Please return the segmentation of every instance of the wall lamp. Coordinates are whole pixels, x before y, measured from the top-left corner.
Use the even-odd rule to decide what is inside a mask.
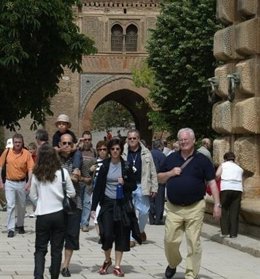
[[[228,81],[229,79],[228,94],[228,99],[231,103],[233,101],[235,97],[235,93],[240,83],[240,77],[238,73],[233,73],[228,75],[227,74]]]
[[[212,77],[208,79],[209,83],[210,83],[210,87],[208,91],[208,102],[212,104],[216,102],[217,100],[217,95],[216,93],[218,89],[219,83],[219,79],[216,77]]]

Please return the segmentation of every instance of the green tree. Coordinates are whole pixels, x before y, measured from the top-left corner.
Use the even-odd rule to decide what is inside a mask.
[[[92,126],[94,130],[107,130],[112,127],[123,127],[128,128],[129,124],[133,122],[133,118],[129,111],[123,106],[120,104],[114,101],[107,101],[99,106],[94,112],[92,122]],[[115,115],[115,111],[116,113],[116,118]]]
[[[155,92],[153,91],[156,90],[155,79],[155,74],[152,69],[153,68],[149,67],[147,63],[145,62],[142,66],[133,70],[132,73],[134,84],[138,87],[144,87],[148,88],[151,92]],[[169,131],[170,130],[170,126],[164,118],[164,117],[165,116],[160,113],[160,109],[156,106],[154,106],[148,113],[148,117],[150,121],[151,125],[151,129],[155,132]]]
[[[18,125],[18,120],[29,115],[33,120],[32,127],[44,123],[46,115],[51,115],[50,104],[51,97],[57,94],[59,80],[62,76],[64,67],[67,67],[73,71],[81,71],[82,55],[86,55],[95,52],[94,42],[84,35],[79,33],[79,29],[75,23],[72,8],[75,3],[73,0],[44,0],[40,1],[30,0],[1,0],[0,5],[0,77],[0,125],[3,125],[12,130]]]
[[[175,137],[178,130],[183,127],[190,127],[194,129],[198,137],[214,135],[211,126],[212,108],[208,101],[207,95],[208,85],[207,79],[214,75],[214,68],[217,66],[212,51],[214,34],[220,27],[216,21],[215,14],[216,1],[208,0],[169,0],[163,2],[161,6],[161,13],[157,19],[157,24],[148,43],[148,64],[152,69],[154,73],[154,85],[151,91],[151,97],[161,110],[152,112],[151,115],[153,121],[165,121],[171,132]]]

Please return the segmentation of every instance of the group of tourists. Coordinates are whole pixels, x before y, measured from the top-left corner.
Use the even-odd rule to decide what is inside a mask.
[[[79,237],[81,232],[89,232],[90,218],[93,218],[101,246],[104,253],[104,260],[99,269],[99,274],[103,275],[109,273],[109,268],[113,264],[111,256],[113,245],[115,249],[113,275],[123,278],[124,274],[121,264],[123,253],[129,251],[134,245],[144,243],[147,239],[145,228],[148,221],[153,225],[165,225],[165,253],[168,263],[165,273],[165,278],[172,278],[182,258],[179,249],[184,232],[187,239],[187,251],[185,279],[198,278],[201,256],[200,235],[202,227],[205,208],[205,197],[206,187],[210,188],[214,202],[213,217],[219,220],[222,208],[221,228],[223,236],[237,237],[238,219],[242,189],[242,169],[234,162],[235,156],[231,151],[224,155],[225,162],[215,171],[212,160],[202,151],[195,149],[195,134],[191,128],[182,128],[177,135],[178,149],[164,155],[164,144],[159,140],[153,141],[151,150],[145,146],[137,129],[130,129],[123,141],[120,136],[98,141],[94,149],[92,142],[92,133],[85,130],[79,140],[70,129],[71,125],[68,115],[60,114],[55,124],[57,128],[50,145],[48,132],[41,128],[35,133],[37,152],[27,150],[24,146],[23,136],[15,133],[12,139],[13,147],[5,149],[0,158],[0,170],[2,174],[0,181],[0,189],[4,189],[7,203],[7,237],[12,238],[17,230],[19,234],[25,233],[24,222],[27,195],[35,206],[36,224],[35,231],[36,235],[34,259],[35,263],[34,279],[44,279],[45,257],[50,242],[51,265],[49,271],[52,279],[72,276],[69,267],[74,251],[80,248]],[[70,211],[64,211],[64,196],[70,200]],[[220,196],[216,182],[216,175],[224,189]],[[2,169],[6,168],[6,179],[4,180]],[[235,203],[230,208],[233,198]],[[164,221],[164,211],[167,215]],[[64,248],[64,257],[61,256]]]

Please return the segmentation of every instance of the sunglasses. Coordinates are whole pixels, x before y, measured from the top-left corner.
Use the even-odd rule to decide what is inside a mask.
[[[129,137],[128,140],[136,140],[138,138],[134,137]]]
[[[99,148],[98,151],[107,151],[107,148]]]
[[[70,145],[70,146],[74,143],[70,142],[62,142],[62,145],[66,146],[64,145]]]
[[[118,147],[113,147],[109,150],[115,151],[119,151],[121,149]]]

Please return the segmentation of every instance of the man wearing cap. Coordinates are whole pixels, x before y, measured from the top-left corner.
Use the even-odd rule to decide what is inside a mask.
[[[60,114],[57,119],[55,123],[55,124],[58,129],[53,136],[52,144],[55,149],[59,152],[63,151],[62,150],[62,149],[59,145],[60,139],[62,135],[66,134],[70,134],[72,137],[73,143],[77,143],[77,139],[74,133],[70,130],[69,129],[71,128],[71,124],[69,118],[66,114]]]
[[[0,173],[6,161],[6,179],[5,185],[0,175],[0,189],[3,189],[5,187],[6,198],[7,202],[7,223],[8,237],[14,237],[15,225],[15,206],[17,206],[17,226],[19,234],[24,234],[24,222],[26,203],[26,192],[29,191],[31,182],[32,170],[34,166],[34,163],[30,152],[24,148],[23,149],[24,143],[22,134],[15,134],[12,139],[13,139],[13,148],[9,150],[7,155],[7,150],[1,155],[0,162]]]

